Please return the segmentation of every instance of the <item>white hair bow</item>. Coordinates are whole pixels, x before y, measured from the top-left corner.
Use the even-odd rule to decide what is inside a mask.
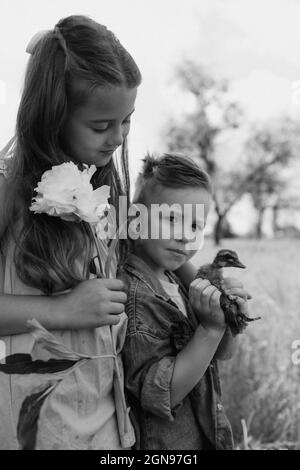
[[[52,31],[50,30],[41,30],[35,34],[29,42],[26,48],[26,51],[27,53],[32,55],[34,51],[34,50],[38,43],[44,36],[50,32]]]

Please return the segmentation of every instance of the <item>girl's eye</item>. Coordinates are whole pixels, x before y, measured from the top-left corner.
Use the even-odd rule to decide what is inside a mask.
[[[104,124],[106,125],[102,125],[104,126],[100,128],[92,128],[93,132],[97,133],[101,133],[107,131],[109,127],[109,124]],[[127,120],[123,121],[122,125],[130,125],[131,121],[130,120]]]
[[[97,133],[105,132],[108,128],[108,125],[104,126],[106,127],[98,128],[92,128],[93,131]]]

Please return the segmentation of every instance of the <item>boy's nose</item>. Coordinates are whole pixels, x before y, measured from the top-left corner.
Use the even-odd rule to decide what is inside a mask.
[[[185,228],[183,226],[182,233],[178,236],[174,238],[182,245],[184,245],[184,249],[188,251],[192,250],[196,250],[200,247],[202,242],[203,242],[203,238],[199,231],[195,232],[193,229]]]
[[[184,229],[184,227],[181,228],[181,229],[177,231],[177,234],[175,231],[175,236],[174,238],[178,241],[185,244],[189,242],[190,240],[190,235],[189,231]]]

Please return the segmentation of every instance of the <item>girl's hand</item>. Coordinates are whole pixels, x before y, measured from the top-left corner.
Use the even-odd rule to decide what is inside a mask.
[[[226,327],[224,314],[220,306],[220,291],[207,280],[198,278],[193,281],[190,285],[189,292],[189,299],[193,309],[199,321],[204,328],[211,330],[225,330]]]
[[[81,282],[69,293],[62,295],[63,299],[62,322],[61,329],[91,329],[107,325],[116,325],[119,321],[119,316],[125,309],[125,305],[127,298],[126,294],[123,290],[125,285],[120,279],[100,279],[96,278]]]

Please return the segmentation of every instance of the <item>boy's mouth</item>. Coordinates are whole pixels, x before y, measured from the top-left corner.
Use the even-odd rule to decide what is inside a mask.
[[[187,255],[185,251],[178,249],[173,249],[169,248],[168,250],[172,252],[182,256],[186,256]]]

